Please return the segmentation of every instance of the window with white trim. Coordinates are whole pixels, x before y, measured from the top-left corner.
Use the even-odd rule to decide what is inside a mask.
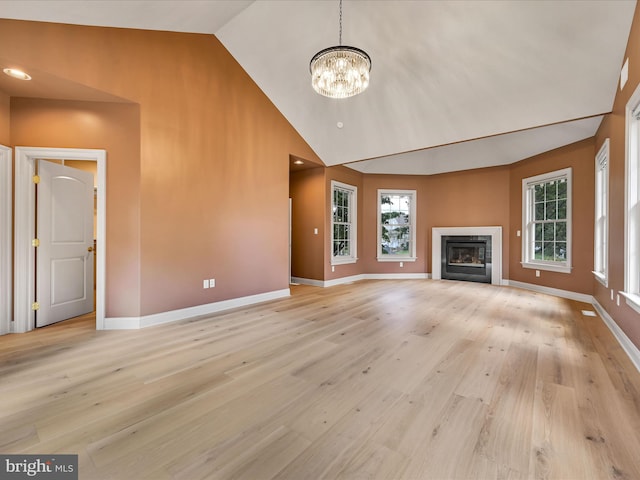
[[[620,292],[625,296],[628,305],[640,313],[640,194],[638,190],[640,186],[640,85],[631,97],[626,107],[626,149],[625,162],[626,166],[625,179],[626,186],[625,207],[625,242],[624,263],[625,269],[624,292]]]
[[[522,183],[523,197],[523,244],[522,249],[523,255],[522,266],[528,268],[566,273],[571,272],[571,183],[572,171],[570,167],[561,170],[523,179]]]
[[[416,190],[393,190],[379,189],[378,194],[378,252],[377,257],[378,261],[416,261],[416,256]]]
[[[357,187],[346,184],[336,181],[331,181],[332,201],[332,236],[331,240],[332,250],[331,265],[339,264],[355,263],[357,259]]]
[[[594,232],[594,274],[597,280],[605,286],[608,286],[608,240],[609,236],[608,217],[609,193],[609,139],[607,138],[603,144],[595,158],[595,209]]]

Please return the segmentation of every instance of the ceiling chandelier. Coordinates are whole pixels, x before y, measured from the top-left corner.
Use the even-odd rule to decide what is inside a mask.
[[[369,85],[369,73],[371,69],[371,59],[367,53],[358,48],[342,45],[342,0],[340,0],[339,33],[339,45],[323,49],[314,55],[310,63],[310,70],[312,78],[312,86],[316,92],[324,96],[337,99],[346,98],[362,93]]]

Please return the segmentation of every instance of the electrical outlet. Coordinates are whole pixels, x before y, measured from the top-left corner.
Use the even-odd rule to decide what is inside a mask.
[[[520,237],[521,235],[521,231],[519,230],[517,230],[517,237]]]
[[[618,293],[616,296],[616,302],[617,306],[620,306],[620,296]]]
[[[209,279],[209,288],[214,288],[215,286],[215,279]]]
[[[614,291],[615,290],[611,289],[610,298],[612,302],[614,299]]]
[[[209,288],[209,281],[210,280],[206,279],[204,280],[203,281],[203,288],[205,289]]]
[[[536,270],[535,273],[536,277],[540,277],[541,273],[540,275],[540,270]]]
[[[403,262],[399,262],[399,267],[402,268],[403,266]]]

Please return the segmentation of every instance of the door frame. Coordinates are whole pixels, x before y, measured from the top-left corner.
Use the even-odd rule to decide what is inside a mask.
[[[12,149],[0,144],[0,335],[10,333],[12,321],[11,315],[12,311],[12,204],[13,200],[12,195]]]
[[[96,264],[96,330],[104,329],[105,310],[106,222],[106,150],[93,149],[48,148],[34,147],[15,147],[15,221],[14,294],[14,333],[22,333],[35,329],[34,314],[31,306],[35,299],[35,254],[31,243],[35,236],[35,190],[32,178],[35,173],[35,159],[80,160],[97,161],[97,215],[96,238],[97,243]]]

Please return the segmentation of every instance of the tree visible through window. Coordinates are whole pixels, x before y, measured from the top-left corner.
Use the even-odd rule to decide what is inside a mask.
[[[378,260],[415,260],[415,191],[397,191],[379,190],[378,215],[379,246],[378,253]]]
[[[570,267],[570,243],[571,239],[570,210],[571,204],[570,191],[570,168],[560,171],[534,177],[523,180],[524,235],[523,244],[524,259],[523,266],[533,268],[568,272]]]

